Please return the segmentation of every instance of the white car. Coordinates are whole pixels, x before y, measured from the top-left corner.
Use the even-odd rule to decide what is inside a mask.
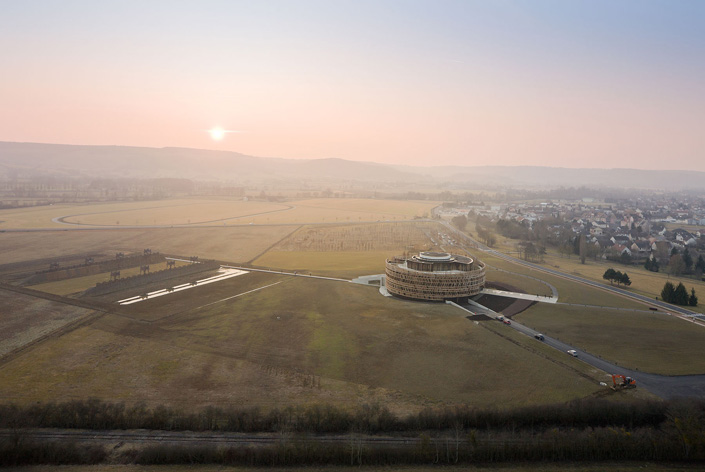
[[[574,357],[578,357],[577,351],[575,350],[568,350],[567,353],[572,356]]]

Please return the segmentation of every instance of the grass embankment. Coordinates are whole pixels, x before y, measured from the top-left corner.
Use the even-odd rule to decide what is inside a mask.
[[[515,316],[516,320],[548,335],[559,339],[622,366],[643,371],[668,375],[700,374],[705,373],[705,329],[674,317],[656,313],[640,313],[610,309],[600,309],[544,304],[538,304]]]
[[[559,293],[559,301],[565,303],[569,303],[595,305],[625,308],[646,309],[644,304],[626,298],[606,291],[591,287],[540,271],[517,264],[486,254],[479,254],[482,260],[495,267],[541,279],[556,287]]]
[[[190,408],[208,404],[278,406],[319,402],[341,405],[377,402],[396,412],[410,412],[429,405],[462,403],[510,406],[564,401],[589,395],[600,389],[596,380],[588,380],[554,359],[565,359],[562,353],[537,353],[520,345],[535,342],[529,338],[510,343],[484,327],[468,321],[462,311],[444,304],[415,303],[382,297],[375,288],[346,283],[258,274],[258,283],[246,282],[254,273],[185,292],[181,302],[168,296],[135,305],[134,321],[124,316],[109,315],[88,326],[42,344],[0,367],[0,397],[21,402],[94,397],[117,401],[159,403]],[[283,280],[279,285],[218,303],[219,296],[243,293],[254,285],[263,286]],[[148,323],[140,321],[150,309],[170,317]]]
[[[105,282],[110,280],[110,271],[102,273],[80,277],[76,277],[64,280],[39,284],[28,287],[33,289],[53,294],[65,296],[82,292],[93,287],[98,283]],[[122,279],[140,274],[140,267],[133,267],[131,268],[120,269],[120,275]],[[154,272],[167,269],[166,262],[150,265],[150,271]],[[176,267],[178,267],[189,264],[188,262],[176,261]]]
[[[364,251],[336,252],[309,251],[305,252],[281,251],[271,250],[252,262],[256,265],[291,271],[301,271],[317,275],[329,276],[345,278],[352,278],[357,276],[384,273],[385,267],[385,260],[392,255],[389,251]]]

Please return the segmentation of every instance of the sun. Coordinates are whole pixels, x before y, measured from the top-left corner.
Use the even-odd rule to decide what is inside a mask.
[[[226,131],[219,127],[217,127],[210,130],[209,131],[210,134],[212,139],[218,141],[222,140],[224,138]]]

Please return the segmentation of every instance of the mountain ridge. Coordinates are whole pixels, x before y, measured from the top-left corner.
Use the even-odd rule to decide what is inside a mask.
[[[562,186],[566,187],[587,186],[630,188],[678,189],[702,188],[705,181],[705,172],[677,170],[653,170],[618,168],[607,169],[536,166],[460,166],[456,165],[434,166],[395,165],[366,161],[355,161],[332,157],[320,159],[294,159],[252,156],[232,151],[208,150],[178,147],[152,148],[148,147],[105,145],[83,145],[7,142],[0,141],[0,178],[51,176],[67,176],[97,178],[188,178],[196,180],[216,180],[252,184],[270,181],[296,181],[325,183],[356,182],[425,183],[457,189],[467,186]]]

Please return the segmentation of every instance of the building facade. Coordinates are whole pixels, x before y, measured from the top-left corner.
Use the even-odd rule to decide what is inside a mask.
[[[485,265],[480,261],[476,261],[469,257],[438,252],[422,252],[411,257],[396,257],[387,259],[385,271],[386,276],[385,281],[386,288],[389,293],[399,297],[417,300],[434,301],[454,300],[466,298],[478,294],[483,288],[485,284]]]

